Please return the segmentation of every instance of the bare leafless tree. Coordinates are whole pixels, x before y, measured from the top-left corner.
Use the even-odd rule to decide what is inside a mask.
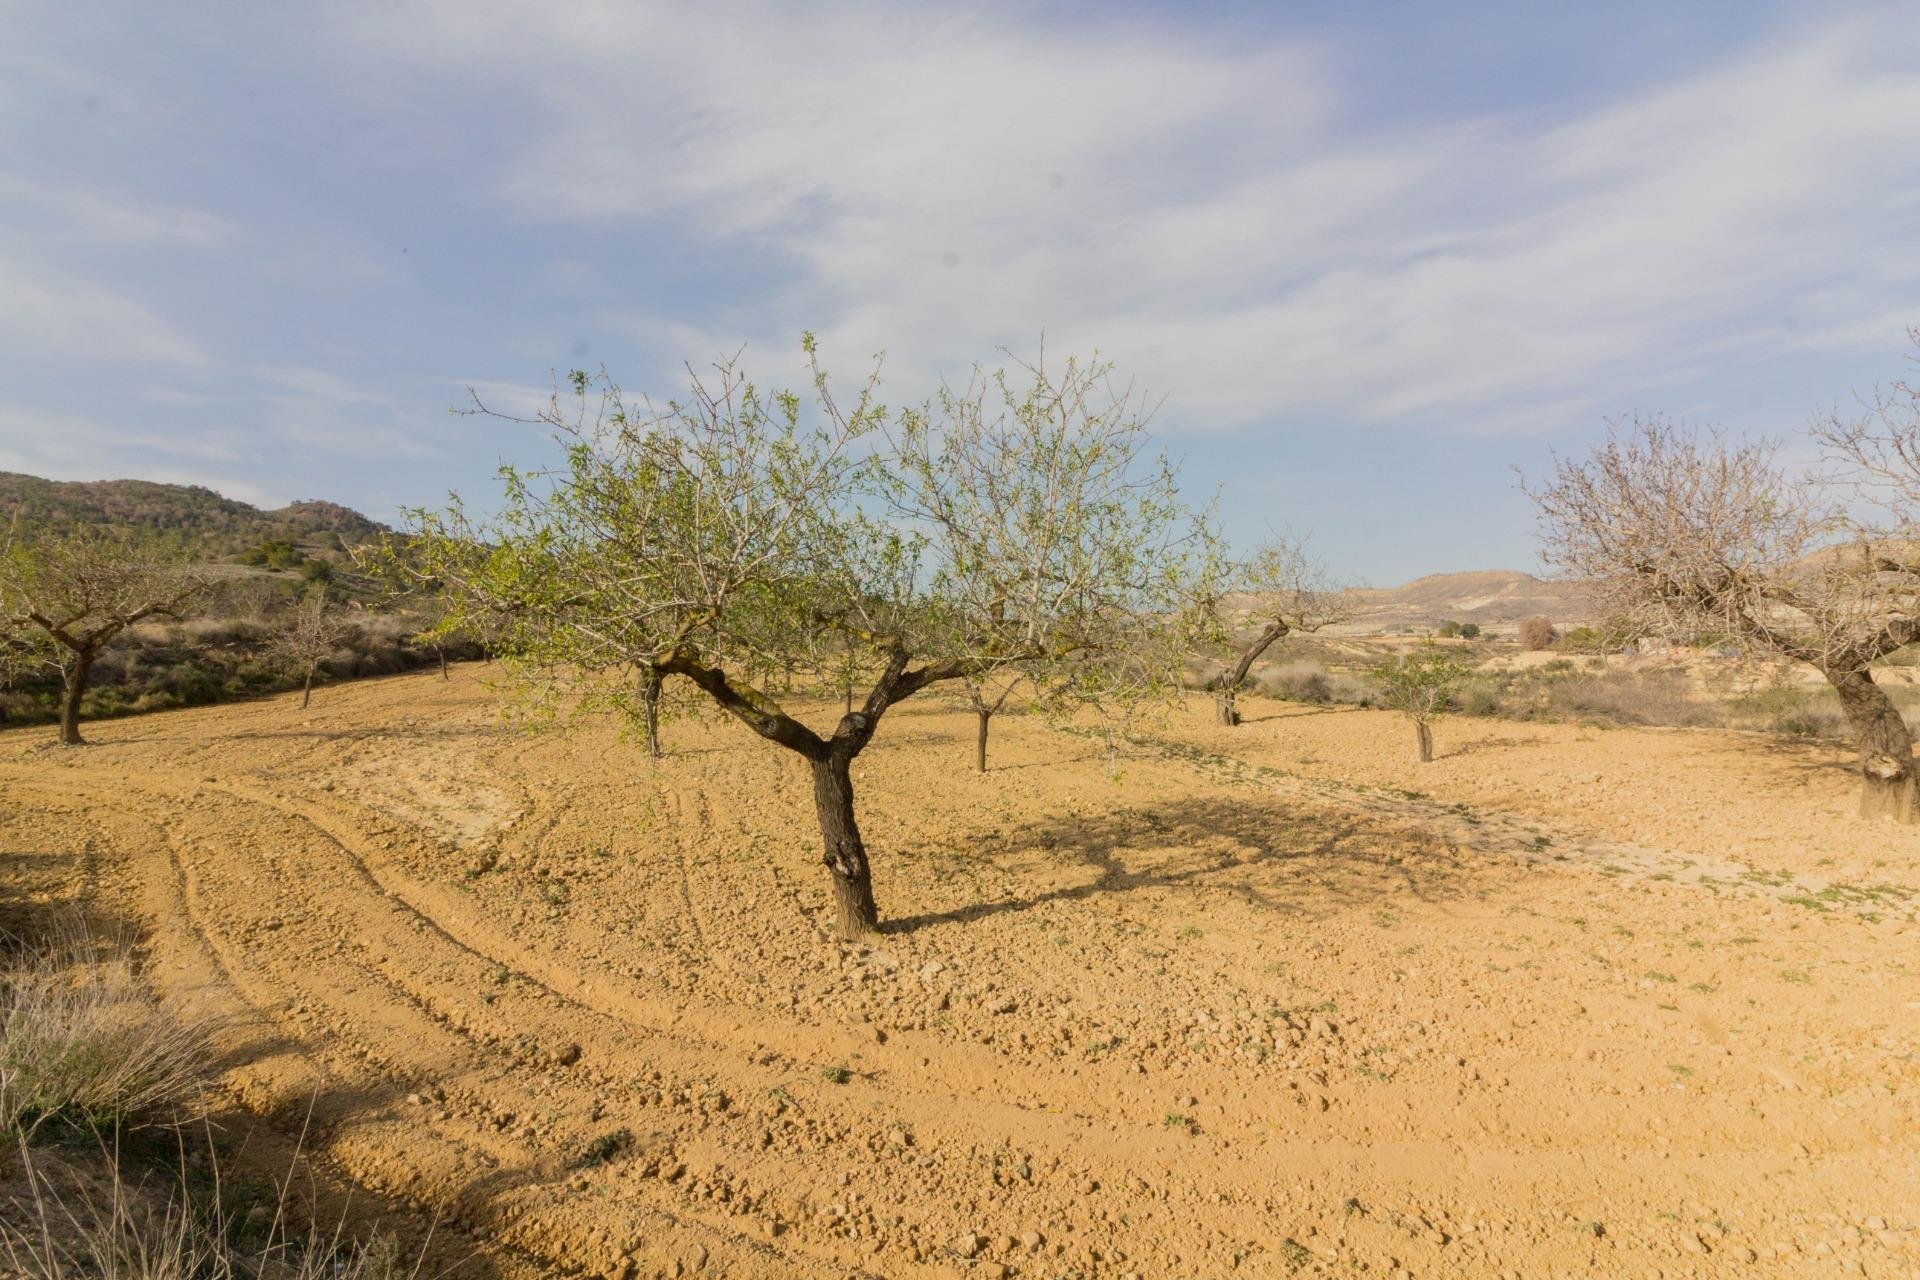
[[[105,646],[129,627],[152,618],[177,618],[208,586],[208,579],[190,566],[182,549],[170,541],[89,526],[14,537],[0,554],[0,612],[14,627],[36,629],[49,644],[63,684],[59,735],[63,745],[82,745],[79,714],[95,663]],[[49,654],[46,646],[29,646],[44,661]]]
[[[269,641],[268,652],[281,667],[302,678],[302,709],[309,707],[313,684],[322,664],[353,635],[354,627],[327,599],[323,591],[314,590],[289,610]]]
[[[1719,431],[1696,431],[1655,417],[1622,424],[1585,460],[1560,459],[1549,482],[1527,488],[1539,511],[1549,561],[1566,572],[1597,581],[1605,606],[1636,632],[1684,639],[1710,632],[1811,665],[1831,683],[1856,738],[1862,777],[1862,814],[1913,820],[1915,786],[1911,735],[1899,712],[1873,678],[1871,665],[1920,638],[1920,564],[1907,543],[1886,540],[1854,521],[1819,479],[1787,466],[1778,441],[1738,441]],[[1841,450],[1850,439],[1861,462],[1871,458],[1871,436],[1834,430],[1831,439]]]
[[[1245,687],[1252,667],[1274,643],[1293,633],[1311,633],[1351,617],[1351,596],[1331,579],[1324,566],[1310,555],[1306,539],[1278,535],[1257,546],[1248,556],[1230,566],[1221,579],[1225,589],[1214,601],[1211,621],[1217,637],[1236,644],[1238,652],[1232,665],[1212,681],[1218,719],[1224,727],[1240,724],[1236,694]],[[1250,640],[1244,635],[1247,627],[1255,628]]]

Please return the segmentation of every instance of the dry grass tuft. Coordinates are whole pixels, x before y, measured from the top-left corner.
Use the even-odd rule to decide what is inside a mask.
[[[93,1124],[176,1120],[196,1114],[210,1072],[208,1043],[215,1021],[191,1009],[162,1007],[137,976],[126,940],[104,935],[78,920],[57,924],[42,942],[20,949],[0,977],[0,1131],[27,1130],[56,1115]]]
[[[104,1152],[101,1161],[81,1163],[35,1154],[22,1143],[16,1180],[27,1184],[9,1197],[0,1192],[0,1273],[26,1280],[329,1280],[400,1280],[418,1275],[420,1263],[406,1264],[392,1239],[378,1236],[358,1244],[338,1234],[293,1238],[285,1229],[286,1187],[276,1201],[263,1207],[271,1220],[258,1243],[240,1244],[261,1206],[251,1207],[243,1220],[221,1207],[218,1187],[199,1197],[185,1192],[182,1179],[130,1181],[114,1152]]]

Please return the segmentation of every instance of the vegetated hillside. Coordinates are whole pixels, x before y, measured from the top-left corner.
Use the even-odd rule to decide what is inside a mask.
[[[1358,606],[1351,624],[1361,630],[1389,630],[1407,626],[1430,626],[1449,620],[1490,625],[1514,624],[1530,616],[1545,615],[1559,625],[1591,621],[1595,606],[1584,583],[1544,579],[1511,569],[1432,574],[1394,588],[1358,588],[1353,593]]]
[[[377,539],[387,527],[343,505],[326,501],[298,501],[276,510],[265,510],[197,485],[180,485],[140,480],[56,481],[20,473],[0,472],[0,518],[10,522],[17,516],[23,527],[98,524],[135,528],[185,537],[215,552],[235,552],[268,539],[283,539],[296,543],[360,544]]]

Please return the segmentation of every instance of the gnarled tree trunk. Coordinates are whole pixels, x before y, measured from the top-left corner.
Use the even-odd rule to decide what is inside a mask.
[[[72,660],[64,667],[60,731],[60,741],[65,745],[83,745],[85,741],[79,730],[81,705],[90,677],[95,653],[90,649],[76,650]]]
[[[436,646],[439,667],[443,680],[450,679],[447,656],[444,644]]]
[[[1242,723],[1236,704],[1237,691],[1244,685],[1253,664],[1273,643],[1289,633],[1291,627],[1285,620],[1275,619],[1241,654],[1233,668],[1218,678],[1215,688],[1216,713],[1219,723],[1229,728]]]
[[[317,665],[309,662],[303,685],[303,696],[301,706],[303,710],[308,708]]]
[[[812,761],[816,810],[824,846],[824,860],[832,877],[839,935],[850,940],[870,936],[878,930],[878,915],[873,893],[870,866],[856,820],[850,776],[851,756],[839,749]]]
[[[657,761],[663,755],[659,724],[659,702],[664,676],[656,669],[649,666],[642,668],[639,687],[642,703],[642,718],[646,745],[649,756]]]
[[[1430,762],[1434,759],[1432,730],[1430,724],[1425,721],[1416,721],[1416,728],[1419,759],[1422,763]]]
[[[1856,739],[1862,776],[1861,816],[1882,817],[1901,822],[1912,822],[1920,817],[1920,807],[1917,803],[1912,736],[1897,708],[1872,678],[1869,669],[1822,670],[1836,692]]]

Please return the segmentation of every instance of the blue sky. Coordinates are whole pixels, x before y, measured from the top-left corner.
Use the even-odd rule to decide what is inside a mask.
[[[904,402],[999,348],[1100,351],[1165,399],[1157,424],[1196,498],[1218,489],[1231,535],[1306,530],[1340,573],[1385,584],[1448,568],[1535,567],[1531,517],[1512,473],[1593,441],[1609,419],[1638,409],[1776,434],[1909,369],[1905,333],[1920,311],[1920,47],[1911,6],[1657,5],[497,5],[471,0],[344,5],[0,3],[0,467],[66,478],[140,477],[198,482],[256,503],[325,496],[391,520],[400,506],[491,493],[497,463],[541,456],[538,432],[448,414],[472,383],[509,407],[540,393],[553,370],[604,364],[629,387],[672,390],[676,368],[740,348],[762,382],[799,381],[798,331],[818,330],[830,366],[852,379],[884,347],[889,399]]]

